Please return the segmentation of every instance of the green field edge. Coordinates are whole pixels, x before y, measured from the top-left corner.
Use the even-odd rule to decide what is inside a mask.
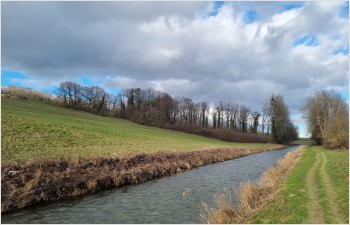
[[[183,152],[221,148],[234,148],[257,149],[257,148],[274,149],[282,147],[281,145],[271,144],[227,142],[192,134],[141,125],[125,120],[109,117],[100,116],[85,112],[68,109],[58,106],[53,103],[16,99],[12,99],[1,97],[1,103],[2,107],[1,112],[2,116],[1,120],[2,130],[1,134],[2,162],[24,162],[29,160],[46,159],[65,159],[99,157],[112,157],[132,153]]]
[[[290,174],[286,179],[282,190],[273,201],[266,205],[253,216],[249,223],[281,224],[312,223],[309,212],[310,212],[310,198],[308,194],[311,190],[307,189],[306,179],[310,169],[316,160],[317,151],[325,153],[328,158],[328,162],[326,165],[326,172],[330,180],[335,188],[336,202],[339,212],[344,219],[348,224],[349,218],[349,204],[349,179],[348,181],[349,167],[348,163],[349,155],[348,150],[340,150],[334,151],[325,149],[321,147],[312,146],[308,146],[305,151],[302,157]],[[332,215],[330,205],[320,172],[321,164],[316,171],[316,182],[324,219],[326,223],[336,223],[335,215]]]

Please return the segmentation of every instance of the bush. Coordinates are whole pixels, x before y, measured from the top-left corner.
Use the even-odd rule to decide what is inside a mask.
[[[51,94],[43,92],[31,90],[32,89],[18,87],[14,86],[9,86],[5,89],[2,89],[2,94],[4,94],[8,97],[13,98],[28,99],[40,101],[54,101],[54,97]]]
[[[334,149],[337,148],[343,148],[348,149],[349,147],[349,116],[347,115],[338,115],[331,117],[326,123],[326,125],[324,131],[324,142],[323,144],[325,147]]]
[[[252,143],[272,143],[272,138],[273,137],[258,133],[244,133],[238,130],[219,129],[205,128],[198,126],[189,126],[169,125],[164,125],[166,126],[161,126],[162,128],[174,130],[187,133],[190,133],[203,136],[231,142]]]

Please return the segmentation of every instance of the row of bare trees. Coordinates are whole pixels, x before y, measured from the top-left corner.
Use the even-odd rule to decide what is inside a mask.
[[[213,124],[213,128],[225,128],[231,130],[240,130],[243,132],[248,132],[257,133],[259,132],[269,134],[270,126],[271,125],[269,113],[266,111],[263,113],[257,112],[253,112],[245,105],[241,105],[233,103],[226,103],[222,101],[214,103],[212,112]],[[259,124],[261,128],[259,130]],[[267,128],[267,130],[264,129]]]
[[[159,126],[168,125],[172,125],[186,127],[197,127],[219,129],[225,129],[244,132],[261,133],[269,132],[271,125],[268,112],[262,114],[258,112],[252,112],[247,106],[238,104],[220,101],[210,104],[204,101],[196,103],[189,98],[180,97],[172,98],[169,94],[149,88],[145,89],[137,88],[133,89],[123,89],[119,94],[115,96],[113,111],[117,117],[129,119],[141,123]]]
[[[61,82],[56,92],[57,99],[63,103],[64,107],[87,111],[98,114],[104,114],[108,109],[109,111],[108,104],[109,94],[103,89],[97,86],[83,86],[75,82],[67,81],[65,82]]]
[[[349,148],[349,119],[348,106],[341,96],[332,91],[323,90],[316,92],[305,99],[302,110],[303,115],[307,122],[308,130],[311,134],[312,139],[319,145],[323,145],[330,148]]]
[[[267,103],[262,112],[253,112],[245,105],[230,102],[218,101],[214,103],[209,103],[204,101],[196,103],[192,99],[183,97],[173,97],[166,93],[149,88],[144,89],[138,88],[133,88],[123,89],[116,95],[109,94],[104,90],[97,86],[84,86],[74,82],[67,81],[61,83],[57,91],[57,97],[63,104],[66,108],[70,108],[88,111],[93,113],[102,114],[109,112],[116,117],[130,120],[142,124],[179,130],[187,132],[196,133],[227,140],[238,140],[229,137],[236,133],[248,133],[265,136],[270,135],[273,127],[272,113],[274,113]],[[292,140],[284,137],[275,141],[282,143]],[[260,138],[259,141],[268,142],[271,138]],[[282,129],[288,129],[287,125]],[[290,123],[289,116],[287,121]]]

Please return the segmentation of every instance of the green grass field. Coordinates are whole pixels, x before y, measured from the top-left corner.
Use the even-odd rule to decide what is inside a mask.
[[[306,145],[313,145],[314,143],[314,141],[310,138],[300,138],[297,140],[292,142],[291,144]]]
[[[236,143],[226,142],[194,135],[168,130],[144,126],[133,123],[129,121],[108,117],[99,116],[84,112],[66,109],[49,103],[40,102],[28,100],[12,99],[2,97],[2,116],[1,120],[2,130],[1,134],[2,162],[13,161],[17,161],[22,162],[30,159],[63,158],[99,156],[111,156],[134,152],[181,151],[188,151],[215,148],[218,147],[271,148],[277,145],[272,144],[258,144]]]
[[[308,146],[300,161],[288,177],[285,183],[284,188],[275,201],[267,205],[255,214],[250,223],[274,223],[276,224],[283,223],[293,224],[298,223],[349,223],[349,150],[333,151],[320,147]]]

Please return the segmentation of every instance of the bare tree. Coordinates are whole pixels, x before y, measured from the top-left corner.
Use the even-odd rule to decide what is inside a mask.
[[[243,132],[247,132],[248,130],[248,121],[249,113],[250,109],[246,106],[245,105],[241,105],[239,111],[239,118],[241,126],[241,131]]]
[[[83,88],[80,84],[73,82],[71,82],[70,85],[71,85],[71,89],[73,97],[73,106],[71,106],[75,109],[81,108],[80,107],[81,102],[82,100],[82,88]]]
[[[207,103],[202,101],[200,104],[201,116],[201,123],[202,127],[205,127],[206,124],[207,112],[209,108],[208,104]]]
[[[261,119],[262,120],[261,125],[262,123],[262,132],[264,135],[265,131],[265,125],[269,125],[269,99],[267,98],[264,103],[262,111],[263,111]],[[267,133],[268,135],[269,128],[268,126],[268,130]]]
[[[217,114],[217,118],[216,125],[219,130],[222,126],[223,117],[224,109],[224,102],[222,101],[217,101],[219,102],[215,102],[214,105],[215,108],[217,113],[215,114]]]
[[[173,100],[171,96],[165,93],[161,96],[160,103],[160,108],[161,118],[163,121],[163,123],[167,123],[170,122],[172,113],[173,113]]]
[[[323,144],[326,136],[329,137],[326,133],[326,131],[331,123],[328,121],[339,121],[339,118],[343,117],[346,118],[348,117],[347,105],[341,98],[341,96],[332,91],[324,91],[318,91],[305,99],[302,109],[303,116],[307,120],[308,130],[312,135],[312,139],[319,145]],[[333,127],[331,130],[335,130]],[[343,121],[347,123],[346,120]],[[338,128],[341,130],[341,127]]]
[[[232,104],[232,109],[231,107],[232,112],[231,123],[231,130],[234,130],[238,128],[238,124],[239,110],[239,105],[237,104]]]
[[[259,123],[259,119],[261,115],[259,112],[255,112],[253,115],[253,124],[252,131],[253,133],[257,133]]]
[[[231,103],[226,103],[224,106],[224,114],[226,118],[225,119],[226,128],[229,129],[230,129],[232,117],[232,107]]]
[[[68,91],[66,86],[66,82],[61,82],[56,92],[57,96],[57,99],[62,102],[63,102],[63,104],[65,108],[68,107]]]

